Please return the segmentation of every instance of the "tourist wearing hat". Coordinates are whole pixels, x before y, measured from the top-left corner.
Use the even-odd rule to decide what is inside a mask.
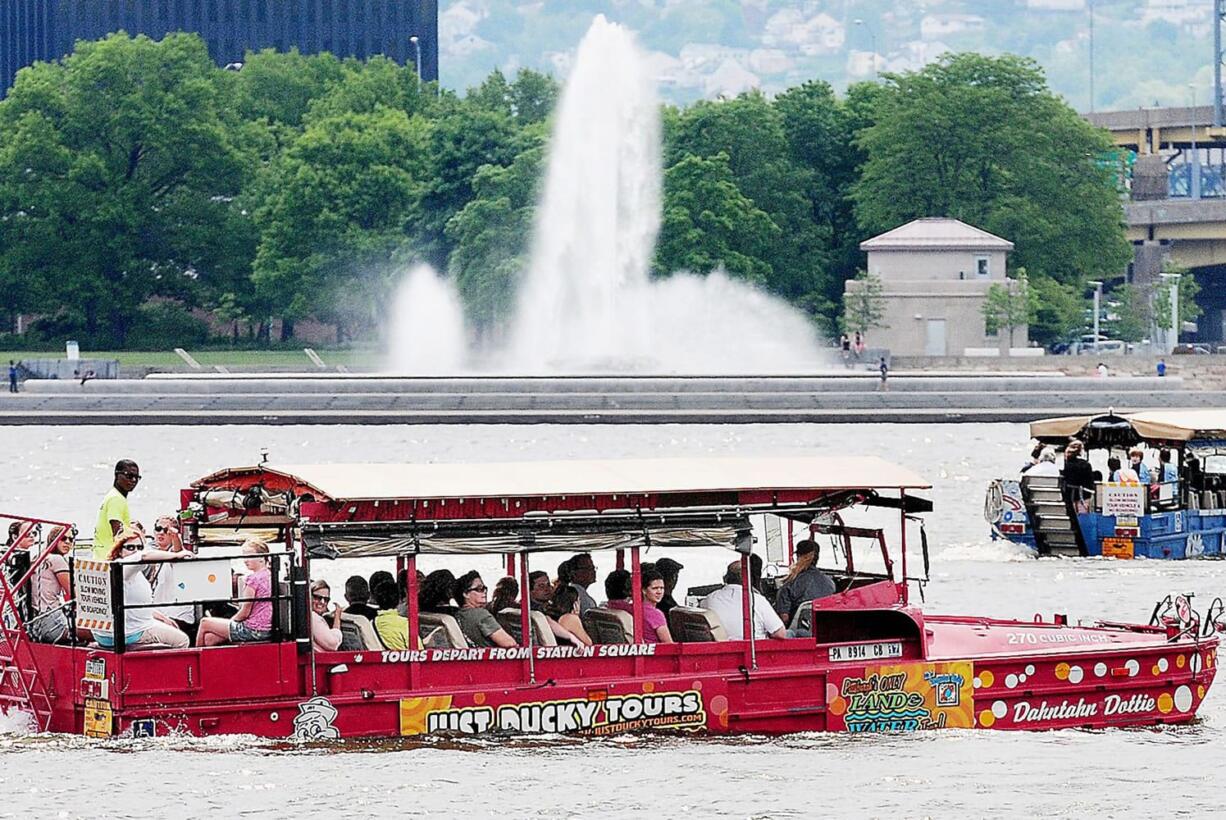
[[[656,568],[664,578],[665,586],[665,593],[660,602],[656,605],[659,610],[666,615],[677,604],[673,596],[673,592],[678,582],[679,573],[684,567],[681,563],[666,557],[654,563]]]

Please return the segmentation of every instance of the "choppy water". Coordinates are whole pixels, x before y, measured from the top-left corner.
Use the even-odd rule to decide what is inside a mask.
[[[576,742],[567,738],[495,743],[400,743],[291,748],[245,738],[97,742],[0,732],[0,817],[280,816],[307,811],[317,816],[373,817],[392,814],[479,817],[792,817],[817,815],[890,817],[953,816],[1217,816],[1226,741],[1226,694],[1219,688],[1204,702],[1200,724],[1182,729],[1035,733],[950,732],[890,737],[803,735],[783,739],[635,737]],[[426,460],[477,461],[636,456],[868,453],[893,459],[931,477],[936,512],[928,518],[934,577],[927,590],[928,610],[1029,618],[1036,612],[1145,621],[1155,600],[1170,592],[1194,592],[1201,607],[1226,590],[1226,562],[1032,561],[1007,545],[989,543],[980,510],[986,481],[1016,468],[1026,453],[1025,430],[1021,425],[767,425],[759,426],[428,427],[0,428],[0,510],[74,519],[89,531],[115,459],[133,457],[146,477],[131,499],[134,514],[147,521],[176,504],[178,488],[215,468],[255,462],[265,446],[274,462]],[[723,558],[717,554],[687,562],[682,586],[716,580]],[[336,585],[350,570],[338,565],[324,573]]]

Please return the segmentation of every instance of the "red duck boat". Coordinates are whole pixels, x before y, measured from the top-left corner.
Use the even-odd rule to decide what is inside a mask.
[[[258,532],[272,545],[272,628],[268,641],[189,649],[35,643],[29,636],[28,582],[55,544],[9,545],[0,579],[0,697],[7,708],[24,710],[44,730],[100,736],[245,733],[274,738],[376,738],[433,734],[564,733],[599,735],[637,730],[778,733],[809,731],[891,732],[941,728],[1043,729],[1174,724],[1192,722],[1216,674],[1218,603],[1202,621],[1183,598],[1145,624],[1026,621],[926,614],[910,601],[909,547],[919,543],[928,571],[920,518],[931,506],[915,493],[929,487],[919,475],[874,458],[727,458],[470,465],[384,464],[244,467],[211,473],[181,492],[186,543],[199,557],[186,563],[176,602],[198,605],[227,596],[237,543]],[[668,613],[674,643],[645,643],[640,562],[721,547],[740,560],[742,578],[750,576],[757,518],[772,515],[838,547],[842,565],[829,571],[837,592],[800,606],[792,638],[752,638],[759,596],[741,593],[741,640],[727,640],[728,626],[702,607],[679,606]],[[472,647],[451,615],[418,611],[418,559],[465,568],[479,556],[497,555],[526,591],[532,566],[552,567],[567,554],[613,550],[633,576],[630,612],[595,606],[582,618],[595,642],[589,646],[558,646],[537,612],[499,613],[499,622],[525,636],[520,647]],[[308,592],[312,566],[339,557],[406,571],[408,635],[421,635],[420,649],[385,649],[361,616],[343,616],[341,651],[313,649]],[[83,559],[72,562],[74,599],[65,604],[75,626],[124,623],[121,566]],[[854,545],[867,541],[881,550],[872,570]]]

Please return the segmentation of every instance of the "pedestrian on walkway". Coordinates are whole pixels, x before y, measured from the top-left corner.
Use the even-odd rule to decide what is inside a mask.
[[[1165,377],[1167,368],[1164,358],[1160,358],[1157,363],[1156,368],[1158,378],[1159,377]]]
[[[880,373],[880,381],[878,390],[889,392],[888,381],[889,366],[884,355],[879,360],[879,364],[878,368]]]
[[[8,372],[9,382],[9,393],[19,393],[18,382],[18,372],[17,365],[14,360],[10,360]]]

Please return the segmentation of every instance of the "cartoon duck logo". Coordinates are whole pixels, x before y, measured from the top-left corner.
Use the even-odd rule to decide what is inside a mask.
[[[324,696],[317,696],[299,705],[299,714],[293,719],[294,730],[292,738],[298,741],[334,740],[340,738],[340,731],[332,724],[339,711]]]

